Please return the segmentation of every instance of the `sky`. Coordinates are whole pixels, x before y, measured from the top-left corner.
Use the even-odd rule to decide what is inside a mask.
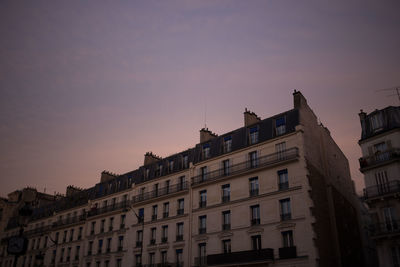
[[[101,170],[122,174],[142,166],[145,152],[150,151],[164,157],[192,147],[199,142],[199,130],[205,125],[219,135],[243,126],[243,112],[247,107],[263,119],[293,108],[293,89],[300,90],[322,123],[329,128],[331,134],[349,160],[352,175],[358,192],[364,187],[362,174],[358,171],[361,152],[357,143],[361,133],[358,114],[361,108],[367,113],[391,105],[399,106],[399,100],[392,92],[377,90],[400,86],[400,1],[238,1],[234,0],[200,1],[0,1],[0,196],[5,197],[12,191],[30,186],[51,194],[57,192],[64,193],[68,184],[87,189],[99,182]]]

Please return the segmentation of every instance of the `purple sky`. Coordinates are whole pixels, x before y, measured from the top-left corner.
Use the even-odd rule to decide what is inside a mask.
[[[364,186],[358,168],[360,127],[358,113],[361,108],[368,112],[390,105],[400,105],[396,96],[388,97],[389,92],[376,92],[377,89],[400,85],[400,1],[394,1],[119,1],[11,1],[0,1],[0,146],[1,196],[28,185],[49,193],[64,192],[67,185],[89,187],[98,182],[102,169],[122,173],[135,169],[143,163],[143,155],[148,150],[164,157],[191,147],[199,141],[199,131],[204,125],[204,110],[207,105],[207,127],[219,134],[241,127],[243,123],[243,112],[246,107],[265,118],[292,108],[292,93],[295,88],[301,90],[316,114],[329,130],[350,161],[352,174],[358,191]]]

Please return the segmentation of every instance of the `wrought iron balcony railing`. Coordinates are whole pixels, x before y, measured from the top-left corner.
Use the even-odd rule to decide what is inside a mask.
[[[363,157],[359,159],[360,166],[360,170],[362,171],[370,167],[377,165],[396,159],[400,159],[400,150],[399,148],[396,148],[388,150],[382,152],[378,152],[371,156]]]
[[[94,216],[110,212],[128,208],[130,204],[130,201],[126,200],[128,201],[124,201],[110,205],[100,208],[94,208],[89,211],[88,212],[88,217],[93,216]]]
[[[395,180],[397,181],[393,181],[386,183],[373,186],[370,186],[364,189],[364,198],[366,199],[375,197],[379,196],[383,196],[395,193],[400,193],[400,180]]]
[[[371,226],[371,236],[374,237],[390,236],[400,234],[400,220],[394,220],[390,221],[387,221],[389,222],[375,224]]]
[[[298,147],[293,147],[293,148],[263,156],[255,160],[249,160],[230,166],[228,175],[226,175],[225,169],[221,168],[217,170],[203,174],[198,175],[192,178],[192,185],[197,185],[209,181],[217,180],[229,176],[239,174],[246,171],[275,164],[281,162],[299,157]]]
[[[291,246],[293,247],[285,247],[279,248],[279,258],[282,259],[296,258],[297,256],[297,250],[296,246]]]
[[[185,182],[173,185],[156,190],[137,195],[132,199],[133,203],[137,203],[151,199],[175,193],[189,189],[188,188],[186,180]]]
[[[281,214],[280,217],[281,217],[281,221],[290,220],[292,218],[291,213],[284,213],[286,214]]]
[[[223,264],[227,264],[231,265],[249,263],[272,261],[274,260],[274,256],[273,249],[269,248],[264,249],[254,250],[242,251],[209,255],[205,257],[201,257],[195,258],[195,266],[211,266]]]

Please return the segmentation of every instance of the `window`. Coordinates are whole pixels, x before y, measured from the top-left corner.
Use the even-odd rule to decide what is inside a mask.
[[[125,227],[125,222],[126,216],[124,213],[122,216],[121,214],[120,221],[120,229],[124,229]]]
[[[155,176],[161,176],[162,174],[162,169],[163,165],[161,164],[159,164],[155,172]]]
[[[98,254],[101,254],[102,252],[103,240],[101,239],[99,240],[98,241]]]
[[[140,247],[142,246],[143,238],[143,232],[142,230],[138,230],[136,236],[136,247]]]
[[[157,219],[157,205],[154,205],[152,208],[152,221],[158,220]]]
[[[153,253],[149,253],[149,267],[151,267],[155,266],[155,253],[151,252]]]
[[[94,235],[95,231],[95,226],[96,222],[94,222],[96,221],[92,222],[91,227],[91,235]]]
[[[58,261],[63,262],[63,260],[65,249],[63,248],[61,249],[61,253],[60,260]]]
[[[58,244],[59,236],[59,232],[56,232],[55,239],[55,243]]]
[[[381,112],[376,114],[370,117],[371,127],[373,131],[375,131],[380,130],[383,126],[383,121]]]
[[[260,250],[262,249],[261,242],[261,235],[255,235],[257,236],[253,236],[251,237],[252,243],[252,249],[255,250]]]
[[[73,239],[74,233],[74,229],[70,229],[70,234],[69,239],[70,243]]]
[[[258,127],[253,127],[249,129],[249,143],[250,145],[254,144],[258,142]]]
[[[206,159],[208,159],[210,156],[210,144],[204,144],[203,147],[203,160]]]
[[[139,200],[143,200],[144,199],[145,187],[141,187],[143,188],[140,188],[139,196]]]
[[[277,119],[276,118],[275,123],[276,135],[278,136],[284,134],[286,131],[286,126],[285,117],[282,117]]]
[[[175,161],[171,160],[169,162],[169,172],[173,172],[174,170],[174,162]]]
[[[184,189],[185,187],[185,176],[180,176],[178,182],[178,189],[179,191]]]
[[[205,181],[207,178],[207,166],[203,166],[205,167],[201,167],[200,172],[201,177],[201,181]]]
[[[224,184],[226,185],[222,185],[222,201],[223,203],[231,201],[230,200],[230,184]]]
[[[387,150],[387,146],[385,142],[380,142],[382,143],[375,144],[374,147],[375,156],[375,160],[379,162],[380,161],[384,161],[389,159],[389,152]]]
[[[122,259],[117,259],[116,262],[116,267],[122,267]]]
[[[156,243],[156,228],[154,227],[155,228],[151,228],[151,231],[150,244],[153,245]]]
[[[105,263],[105,267],[109,267],[109,260],[106,260]]]
[[[170,193],[170,180],[167,180],[165,183],[165,193],[168,194]]]
[[[391,249],[391,254],[392,258],[393,266],[396,267],[400,266],[400,246],[396,245],[398,246],[392,246]]]
[[[199,243],[198,245],[199,253],[198,251],[199,259],[199,265],[201,266],[205,266],[207,262],[206,245],[206,243]]]
[[[184,213],[184,199],[179,199],[178,202],[178,206],[177,215],[183,215]]]
[[[255,205],[250,207],[251,211],[251,225],[259,225],[260,223],[260,210],[259,205]]]
[[[122,251],[123,249],[123,244],[124,236],[119,236],[118,239],[118,251]]]
[[[205,234],[206,232],[206,217],[207,219],[206,215],[202,215],[204,216],[199,216],[199,234]]]
[[[66,241],[67,235],[67,230],[65,230],[63,236],[63,243],[67,242]]]
[[[287,231],[281,232],[283,244],[283,247],[293,247],[293,234],[291,230],[289,231]]]
[[[157,183],[155,184],[154,184],[153,188],[154,192],[154,196],[157,197],[159,194],[159,184]]]
[[[230,162],[228,158],[226,161],[225,159],[222,163],[223,167],[223,174],[224,176],[228,176],[230,173]]]
[[[275,145],[275,148],[278,161],[279,160],[284,160],[285,158],[286,143],[284,142],[280,143],[279,143]]]
[[[222,240],[223,253],[225,254],[230,253],[231,253],[231,240],[229,239],[225,240]]]
[[[250,178],[249,181],[250,196],[257,196],[259,193],[259,188],[258,177],[252,177],[254,178]]]
[[[100,267],[101,263],[102,262],[98,261],[96,263],[96,267]]]
[[[174,266],[178,267],[182,267],[183,265],[183,250],[181,249],[177,249],[176,252],[176,265]]]
[[[161,242],[164,243],[166,243],[168,240],[168,225],[164,225],[163,227],[162,225],[162,238]]]
[[[231,212],[229,211],[226,211],[222,212],[222,222],[223,220],[222,228],[223,230],[227,230],[231,229]]]
[[[45,236],[44,244],[44,248],[47,248],[48,238],[48,236]]]
[[[137,266],[137,267],[142,265],[141,254],[136,254],[135,257],[135,266]]]
[[[398,225],[396,220],[395,211],[394,207],[386,207],[384,208],[383,209],[383,215],[386,228],[387,231],[392,231],[397,230],[399,229],[399,225]]]
[[[149,178],[149,170],[147,167],[145,170],[145,175],[144,173],[145,177],[145,178]]]
[[[103,219],[102,221],[101,219],[100,232],[101,233],[105,232],[104,231],[105,223],[105,219]]]
[[[167,255],[167,251],[162,251],[161,254],[161,265],[163,266],[167,264],[168,262]]]
[[[71,251],[71,247],[68,247],[67,254],[67,260],[65,261],[69,262],[70,260]]]
[[[82,237],[83,227],[79,227],[78,238],[79,241]]]
[[[112,216],[109,220],[109,231],[112,231],[113,229],[114,216],[113,218]]]
[[[285,170],[279,170],[278,173],[278,186],[279,190],[284,190],[289,188],[288,177],[288,173],[287,169],[283,169]]]
[[[176,241],[180,241],[183,240],[183,225],[184,225],[182,221],[181,223],[177,223],[177,232]]]
[[[290,199],[288,198],[286,199],[280,200],[280,204],[281,218],[282,221],[286,220],[290,220],[291,218],[291,210]]]
[[[163,218],[167,218],[169,215],[169,202],[167,202],[163,204]]]
[[[91,255],[92,254],[93,242],[94,241],[89,241],[88,251],[88,255]]]
[[[140,223],[144,222],[144,208],[140,208],[138,211],[138,223]]]
[[[111,205],[114,209],[115,208],[116,202],[116,198],[114,198],[116,197],[112,198]]]
[[[257,151],[252,151],[254,152],[250,152],[249,155],[249,160],[250,168],[254,168],[258,166],[257,153]]]
[[[80,246],[76,246],[75,255],[75,260],[79,260],[80,252]]]
[[[183,158],[183,168],[188,168],[189,167],[188,160],[188,155],[184,155]]]
[[[106,252],[110,252],[111,250],[111,246],[112,238],[109,238],[107,239]]]
[[[225,153],[231,152],[232,148],[232,140],[231,136],[226,136],[228,137],[224,137],[223,150],[224,154]]]
[[[199,206],[201,208],[202,208],[206,207],[207,199],[207,191],[205,190],[203,190],[199,192],[200,197]]]
[[[53,264],[55,263],[56,255],[56,250],[53,250],[51,261],[52,265]]]

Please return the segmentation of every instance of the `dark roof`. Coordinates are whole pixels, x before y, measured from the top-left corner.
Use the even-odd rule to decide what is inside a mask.
[[[389,106],[380,110],[376,110],[365,116],[365,118],[361,120],[362,133],[361,134],[361,141],[371,137],[379,135],[396,128],[400,128],[400,106],[395,107],[393,106]],[[381,116],[382,122],[382,126],[377,129],[373,129],[371,119],[375,115]]]

